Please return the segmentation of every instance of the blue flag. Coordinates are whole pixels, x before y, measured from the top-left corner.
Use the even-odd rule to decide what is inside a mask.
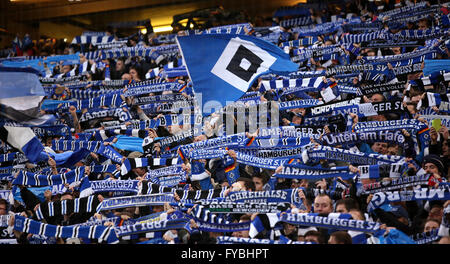
[[[196,94],[201,93],[201,102],[204,107],[207,103],[211,108],[224,106],[239,99],[248,89],[257,77],[263,74],[270,73],[285,73],[297,71],[298,65],[290,61],[289,55],[285,53],[278,47],[270,43],[252,36],[229,34],[202,34],[204,35],[177,36],[177,42],[182,54],[189,76],[193,83],[193,87]],[[202,113],[205,115],[209,113]]]

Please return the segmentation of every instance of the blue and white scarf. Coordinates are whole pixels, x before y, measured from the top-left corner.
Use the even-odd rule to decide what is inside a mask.
[[[421,122],[416,119],[403,119],[401,120],[378,121],[358,122],[354,127],[354,131],[358,133],[363,132],[369,132],[385,130],[409,129],[413,130],[417,133],[418,131],[422,130],[428,126]]]
[[[166,114],[168,115],[161,116],[156,119],[147,120],[141,121],[130,121],[132,124],[132,128],[138,129],[155,128],[159,126],[181,125],[185,124],[189,124],[197,126],[202,124],[202,115],[182,114]]]
[[[38,208],[35,210],[36,220],[48,219],[48,217],[56,216],[60,216],[73,213],[89,213],[93,215],[98,209],[101,204],[97,196],[93,195],[87,197],[79,198],[64,200],[53,202],[48,202],[40,203]]]
[[[323,102],[317,99],[305,99],[303,100],[297,100],[293,101],[279,102],[279,110],[284,110],[296,108],[307,108],[311,107],[316,106],[323,103]]]
[[[370,94],[389,92],[397,90],[402,91],[405,89],[405,82],[397,82],[399,83],[387,84],[384,83],[371,85],[366,85],[362,87],[358,87],[359,93],[359,95],[372,95]]]
[[[141,95],[142,94],[147,94],[151,93],[167,91],[171,91],[178,92],[185,85],[177,82],[164,83],[148,84],[144,81],[133,85],[129,85],[127,86],[128,90],[123,93],[125,97]]]
[[[117,119],[122,122],[129,121],[132,117],[129,110],[128,110],[126,106],[120,108],[104,109],[91,109],[83,114],[82,115],[79,120],[80,122],[84,122],[97,119],[101,119],[107,117],[112,117]]]
[[[347,214],[331,213],[326,216],[319,215],[318,213],[300,213],[296,214],[291,213],[279,214],[279,221],[295,225],[310,226],[332,229],[345,230],[349,230],[362,232],[375,233],[380,230],[381,224],[377,222],[373,222],[358,220],[351,219],[351,215]]]
[[[315,244],[314,242],[294,241],[288,239],[272,240],[268,239],[246,238],[240,237],[224,236],[220,236],[218,237],[217,238],[217,244],[270,244]]]
[[[358,191],[363,194],[368,194],[380,192],[392,191],[404,189],[412,186],[427,185],[430,175],[415,175],[417,176],[401,177],[388,181],[384,181],[367,184],[362,185],[362,187]]]
[[[18,175],[12,183],[15,185],[43,186],[49,186],[63,184],[68,184],[80,181],[84,177],[85,167],[79,167],[75,169],[66,173],[53,175],[42,175],[36,174],[29,172],[20,171]]]
[[[316,167],[312,167],[299,164],[285,164],[282,169],[282,171],[273,175],[273,177],[281,178],[300,179],[318,180],[324,178],[330,178],[341,177],[345,180],[353,178],[357,175],[350,172],[348,166],[340,167],[324,168]]]
[[[71,106],[73,106],[77,109],[81,109],[86,108],[90,109],[93,108],[99,108],[103,106],[114,107],[118,107],[122,106],[123,102],[122,98],[116,93],[117,94],[107,95],[103,95],[98,97],[82,100],[67,103],[58,108],[62,110],[67,109]]]
[[[234,214],[251,213],[276,213],[284,211],[291,206],[287,203],[281,203],[271,202],[267,203],[249,202],[238,202],[208,201],[204,201],[200,203],[202,207],[212,213],[219,213],[217,214],[223,213],[227,214],[228,213]]]
[[[51,225],[32,220],[16,214],[15,216],[14,229],[15,230],[22,232],[39,235],[47,237],[66,238],[74,238],[97,239],[101,242],[105,241],[109,244],[115,244],[119,242],[115,232],[114,228],[100,225],[88,226],[59,226]]]
[[[250,23],[240,23],[242,24],[237,24],[220,26],[207,29],[203,30],[195,29],[197,30],[188,30],[182,31],[182,33],[180,34],[186,35],[190,35],[211,34],[248,34],[244,31],[246,30],[249,32],[253,29]]]
[[[152,103],[169,101],[170,102],[180,101],[187,100],[187,99],[184,95],[176,93],[172,93],[174,94],[166,94],[151,96],[142,96],[134,98],[134,104],[140,105]]]
[[[161,158],[128,158],[122,163],[121,168],[121,175],[125,175],[129,172],[134,168],[153,166],[168,166],[175,165],[181,162],[182,161],[178,158],[169,159]]]
[[[379,192],[374,194],[373,197],[368,205],[368,211],[370,212],[386,203],[401,201],[431,200],[450,200],[450,192],[447,185],[443,188],[439,188],[435,189],[422,188],[413,190]]]
[[[438,240],[442,237],[438,235],[438,233],[439,229],[433,229],[432,231],[419,233],[409,236],[417,243],[415,244],[429,244]]]
[[[335,146],[339,145],[343,145],[356,144],[362,142],[384,142],[400,144],[405,144],[406,140],[405,137],[400,130],[387,130],[385,131],[363,132],[358,133],[347,131],[346,132],[337,134],[337,133],[324,134],[321,141],[324,145]]]
[[[316,91],[319,91],[327,86],[324,82],[322,78],[323,77],[312,77],[314,78],[292,79],[283,79],[279,80],[263,81],[261,83],[261,87],[260,89],[261,91],[273,89],[289,88],[304,87],[312,87],[316,88]]]
[[[80,197],[83,197],[97,193],[110,192],[116,192],[133,193],[137,194],[139,191],[138,180],[105,180],[91,181],[87,178],[84,178],[81,184],[80,191]]]
[[[171,220],[151,221],[143,222],[135,224],[129,225],[123,225],[115,228],[116,233],[118,237],[128,236],[134,234],[153,232],[168,230],[185,229],[189,229],[189,219],[185,218],[181,218],[179,219]]]
[[[164,203],[170,203],[175,202],[172,194],[148,194],[150,195],[145,195],[125,196],[113,198],[105,199],[102,202],[97,208],[96,211],[98,212],[106,210],[118,209],[122,208],[133,207],[137,207],[155,205],[164,205]]]
[[[137,46],[135,47],[128,47],[116,49],[106,50],[101,50],[100,55],[99,57],[103,60],[107,59],[123,57],[133,57],[137,56],[149,58],[153,59],[158,65],[164,58],[165,57],[158,52],[152,47],[149,47]]]
[[[392,155],[386,155],[374,153],[367,153],[359,152],[326,146],[319,145],[319,146],[312,147],[306,150],[307,154],[302,155],[302,159],[303,163],[312,162],[318,162],[323,159],[330,160],[345,161],[354,164],[386,164],[402,162],[404,161],[405,157]]]

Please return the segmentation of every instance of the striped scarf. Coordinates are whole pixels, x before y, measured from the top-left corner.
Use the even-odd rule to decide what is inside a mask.
[[[413,190],[397,191],[378,192],[373,195],[373,197],[368,205],[368,211],[370,212],[386,203],[402,201],[430,200],[450,200],[450,194],[449,187],[450,186],[446,185],[441,188],[434,189],[422,188]]]
[[[107,109],[91,109],[84,113],[79,119],[80,123],[92,120],[105,118],[106,117],[111,117],[123,122],[130,120],[132,117],[129,111],[125,105],[124,107]]]
[[[164,58],[165,57],[156,51],[155,51],[153,47],[149,47],[138,46],[134,47],[128,47],[116,49],[106,50],[101,50],[99,56],[102,60],[115,58],[126,57],[133,57],[137,56],[149,58],[153,59],[158,65]]]
[[[319,91],[327,86],[323,81],[322,77],[317,77],[313,78],[293,79],[271,80],[273,81],[262,81],[261,87],[260,90],[265,91],[272,89],[292,88],[301,87],[312,87],[316,88],[316,91]]]
[[[326,216],[321,215],[317,213],[299,213],[297,214],[289,213],[279,215],[279,221],[295,225],[312,226],[330,229],[345,230],[357,231],[362,232],[375,233],[380,230],[380,223],[376,222],[372,222],[360,220],[354,220],[350,214],[331,213]]]
[[[53,202],[48,202],[40,203],[38,208],[36,209],[35,213],[37,220],[48,219],[49,217],[58,216],[62,216],[67,214],[76,213],[89,213],[93,215],[98,209],[101,204],[97,196],[93,195],[88,197],[78,198]]]
[[[295,40],[287,41],[288,42],[283,42],[280,44],[282,48],[287,47],[293,47],[306,46],[310,46],[319,41],[319,38],[316,36],[312,36],[314,37],[308,37]]]
[[[311,147],[307,150],[307,154],[302,156],[303,163],[312,162],[318,162],[323,159],[332,160],[343,161],[348,162],[354,164],[386,164],[402,162],[405,158],[401,156],[390,155],[386,155],[374,153],[370,153],[356,152],[348,150],[326,146],[318,145],[320,146]]]
[[[200,29],[192,30],[188,30],[182,31],[183,36],[184,35],[191,35],[212,34],[248,34],[244,31],[246,30],[249,32],[253,30],[253,29],[250,23],[243,23],[241,24],[227,25],[216,27],[211,28],[204,30],[198,30]]]
[[[179,218],[181,219],[167,220],[154,221],[150,220],[130,225],[124,225],[120,226],[115,229],[117,236],[121,237],[130,235],[135,234],[153,232],[163,231],[168,230],[185,229],[189,229],[189,219],[185,218]]]
[[[334,133],[324,134],[321,141],[323,145],[333,146],[342,145],[346,146],[347,145],[356,144],[362,142],[384,142],[400,144],[406,145],[406,141],[405,137],[400,130],[384,130],[386,131],[366,132],[361,132],[359,133],[347,131],[343,133]]]
[[[392,191],[401,190],[409,187],[421,185],[428,185],[429,181],[430,175],[415,175],[417,176],[402,177],[393,179],[388,182],[383,181],[369,184],[364,184],[357,192],[364,194],[368,194],[380,192]]]
[[[27,233],[39,235],[47,237],[66,238],[77,238],[94,239],[98,239],[100,243],[105,241],[109,244],[115,244],[119,242],[115,232],[114,228],[100,225],[88,226],[59,226],[51,225],[32,220],[16,214],[14,224],[14,230]]]
[[[240,237],[224,236],[220,236],[218,237],[217,238],[217,244],[265,244],[263,245],[270,244],[315,244],[314,242],[294,241],[287,239],[274,240],[266,239],[246,238]]]
[[[122,99],[118,93],[115,93],[111,95],[110,94],[88,99],[80,100],[75,101],[64,104],[60,107],[58,108],[62,110],[67,109],[71,106],[73,106],[77,109],[82,109],[86,108],[88,109],[95,108],[99,108],[104,106],[111,107],[121,107],[124,103]]]
[[[340,167],[335,167],[327,168],[315,167],[307,166],[299,164],[287,164],[283,166],[282,171],[273,175],[273,177],[281,178],[300,179],[318,180],[324,178],[331,178],[340,177],[345,180],[350,179],[356,176],[356,174],[350,173],[348,166]]]
[[[52,140],[52,149],[56,151],[66,151],[71,150],[73,151],[85,148],[93,152],[98,152],[101,147],[104,143],[100,141],[92,141],[70,140],[64,140],[58,139],[60,140]]]
[[[311,17],[307,16],[303,17],[301,17],[284,20],[280,21],[279,24],[281,27],[285,27],[300,26],[312,24],[313,21],[312,21]]]
[[[244,214],[253,213],[276,213],[284,211],[290,207],[289,203],[280,203],[272,202],[268,203],[244,202],[234,202],[212,201],[203,201],[199,203],[202,206],[198,206],[193,210],[202,208],[212,213],[223,214],[239,214],[246,213]]]
[[[121,166],[121,176],[125,175],[129,172],[134,168],[153,166],[169,166],[178,164],[181,161],[177,158],[168,159],[162,158],[131,158],[124,160]]]
[[[80,181],[84,177],[85,167],[79,167],[75,169],[66,173],[53,175],[42,175],[36,174],[29,172],[20,171],[18,175],[11,184],[18,185],[41,186],[49,186],[63,184],[68,184]]]
[[[74,44],[88,44],[92,43],[94,45],[100,43],[110,43],[115,41],[114,38],[114,36],[92,36],[80,35],[82,36],[77,36],[73,39],[71,43]]]
[[[179,91],[184,85],[177,82],[165,83],[152,83],[148,84],[144,81],[131,85],[127,85],[128,90],[123,94],[125,97],[141,95],[142,94],[147,94],[156,92],[169,91]]]
[[[143,181],[142,189],[141,194],[172,193],[176,192],[178,196],[179,196],[181,200],[186,202],[192,200],[209,200],[215,198],[221,198],[225,197],[225,193],[226,187],[220,189],[216,189],[202,190],[192,191],[174,188],[166,187],[146,181]]]
[[[166,203],[171,203],[175,201],[172,194],[150,194],[148,195],[144,195],[126,196],[118,197],[114,198],[104,199],[100,205],[96,208],[96,212],[108,210],[118,209],[130,207],[138,207],[154,205],[163,205]]]

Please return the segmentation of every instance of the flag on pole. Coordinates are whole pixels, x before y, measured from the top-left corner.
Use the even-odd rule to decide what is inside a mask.
[[[176,39],[190,78],[192,81],[194,90],[196,94],[201,93],[201,102],[203,106],[207,103],[215,101],[215,105],[222,107],[240,98],[251,86],[257,77],[263,74],[269,73],[285,73],[297,71],[298,65],[290,61],[289,55],[273,44],[252,36],[231,34],[204,34],[202,35],[177,36]]]

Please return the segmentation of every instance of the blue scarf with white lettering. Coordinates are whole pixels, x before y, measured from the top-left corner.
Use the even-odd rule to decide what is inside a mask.
[[[356,174],[350,172],[348,166],[327,168],[306,166],[301,164],[284,164],[282,170],[282,171],[273,175],[275,177],[280,178],[301,179],[318,180],[324,178],[331,178],[340,177],[345,180],[350,179],[356,176]]]
[[[108,117],[112,117],[116,119],[117,120],[124,122],[130,120],[132,117],[129,110],[128,110],[126,106],[124,106],[119,108],[103,109],[90,109],[86,112],[80,117],[79,122],[81,123],[92,120],[105,118]]]
[[[403,162],[406,157],[391,155],[384,155],[375,153],[371,153],[355,152],[350,150],[342,149],[319,145],[320,146],[311,147],[306,150],[306,154],[302,156],[302,160],[305,164],[309,162],[318,162],[323,159],[332,160],[343,161],[348,162],[354,164],[385,164]]]
[[[359,231],[360,232],[377,233],[380,229],[380,223],[376,222],[371,222],[360,220],[354,220],[350,214],[331,213],[326,216],[316,213],[299,213],[297,214],[288,213],[284,214],[279,214],[279,221],[295,225],[312,226],[330,229],[345,230]]]
[[[170,203],[175,201],[172,194],[149,194],[147,195],[123,196],[114,198],[104,199],[101,204],[96,208],[97,212],[108,210],[124,208],[131,207],[137,207],[153,205],[162,205],[165,203]]]
[[[144,81],[131,85],[127,85],[128,90],[123,93],[124,96],[127,97],[158,92],[169,91],[179,92],[185,85],[177,82],[163,83],[154,83],[146,81]]]
[[[137,194],[139,191],[138,180],[105,180],[91,181],[86,177],[81,181],[80,192],[80,197],[88,196],[96,193],[111,192],[118,192],[133,193]]]
[[[392,202],[404,201],[431,200],[450,200],[450,191],[448,185],[445,185],[441,188],[431,189],[427,188],[423,188],[411,190],[397,191],[378,192],[373,195],[373,197],[368,205],[368,211],[371,212],[375,209],[378,208],[384,204]]]
[[[251,238],[236,237],[228,236],[221,236],[217,237],[217,244],[270,244],[315,244],[314,242],[294,241],[290,240],[286,238],[278,240],[263,239]]]
[[[142,222],[130,225],[123,225],[115,228],[116,233],[119,237],[142,233],[155,232],[169,230],[184,229],[189,230],[189,218],[178,218],[180,219],[168,220],[153,221],[151,220]]]

